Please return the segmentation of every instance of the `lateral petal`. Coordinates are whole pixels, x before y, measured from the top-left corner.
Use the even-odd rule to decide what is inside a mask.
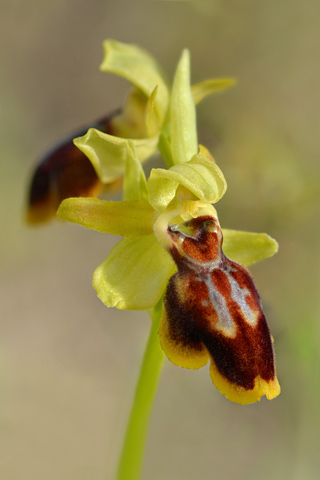
[[[195,105],[196,105],[203,99],[207,96],[214,93],[219,92],[226,89],[231,87],[236,83],[235,79],[231,78],[219,78],[215,79],[210,79],[194,85],[192,87],[192,94]]]
[[[173,166],[169,170],[161,169],[152,169],[148,182],[149,201],[157,211],[162,212],[175,196],[178,186],[181,185],[190,191],[195,196],[194,200],[198,199],[203,202],[210,203],[216,203],[225,193],[227,186],[225,179],[222,172],[216,164],[204,156],[197,154],[189,161],[183,164]]]

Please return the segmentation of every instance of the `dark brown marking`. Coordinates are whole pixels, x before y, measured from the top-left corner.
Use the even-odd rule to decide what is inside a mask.
[[[182,258],[190,258],[192,262],[206,263],[214,260],[222,255],[221,248],[222,233],[217,220],[209,216],[201,216],[184,223],[185,227],[190,229],[191,234],[189,235],[184,234],[175,228],[169,227],[168,232],[172,239],[174,245],[177,240],[183,238],[183,242],[182,246],[183,250],[183,254],[179,253],[179,249],[177,247],[175,252],[171,252],[175,255],[176,261],[181,262]]]
[[[200,233],[194,237],[187,237],[183,241],[182,248],[186,256],[182,255],[178,250],[178,246],[174,244],[170,251],[179,271],[170,279],[164,300],[164,304],[168,325],[168,329],[172,342],[200,350],[203,345],[207,348],[211,358],[222,375],[231,382],[248,390],[253,389],[257,375],[268,382],[275,378],[274,354],[272,342],[268,326],[261,305],[260,298],[250,273],[242,266],[226,258],[221,250],[221,261],[212,263],[212,269],[204,268],[198,260],[199,256],[196,242],[213,242],[219,244],[214,246],[208,246],[208,250],[216,252],[221,248],[222,238],[206,235],[205,229],[201,233],[201,222],[198,222]],[[229,313],[235,326],[235,336],[231,336],[216,327],[219,316],[218,305],[214,305],[210,299],[208,287],[212,283],[208,280],[212,280],[216,295],[220,295],[224,300]],[[249,291],[242,299],[257,317],[256,322],[250,323],[240,305],[232,296],[231,279],[236,282],[241,290],[245,289]],[[194,248],[185,248],[186,239],[193,242]]]
[[[85,135],[89,128],[96,128],[102,132],[112,134],[112,119],[120,112],[115,112],[114,114],[107,116],[96,122],[70,135],[48,151],[43,157],[33,173],[29,192],[27,220],[32,224],[39,223],[48,220],[54,215],[62,200],[71,197],[80,197],[96,196],[103,190],[103,184],[99,179],[90,161],[73,143],[74,138]]]
[[[189,308],[188,310],[184,304],[179,302],[176,286],[176,281],[179,274],[177,273],[170,278],[165,297],[164,298],[164,305],[169,325],[169,330],[171,339],[174,343],[179,344],[185,347],[189,346],[193,349],[198,350],[202,350],[202,342],[200,333],[196,327],[195,323],[191,321]]]

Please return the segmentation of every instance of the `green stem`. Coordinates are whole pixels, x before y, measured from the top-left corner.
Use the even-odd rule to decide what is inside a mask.
[[[161,317],[162,299],[149,313],[152,319],[152,324],[139,378],[131,411],[117,473],[117,480],[139,480],[140,476],[151,410],[157,387],[164,359],[164,354],[160,346],[158,335],[159,322]]]

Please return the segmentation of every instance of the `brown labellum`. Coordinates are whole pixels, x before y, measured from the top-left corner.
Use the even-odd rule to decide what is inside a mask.
[[[170,252],[178,268],[178,272],[171,277],[164,299],[164,312],[159,333],[162,346],[168,357],[173,363],[190,368],[198,368],[210,361],[210,373],[213,382],[226,397],[236,402],[246,404],[259,400],[262,395],[272,398],[279,394],[280,390],[276,375],[272,340],[262,308],[260,298],[252,277],[246,268],[226,257],[222,250],[222,233],[217,218],[203,216],[189,221],[180,226],[171,226],[168,230],[171,240]]]

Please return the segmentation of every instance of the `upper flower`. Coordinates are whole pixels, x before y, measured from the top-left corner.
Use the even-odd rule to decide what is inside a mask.
[[[104,59],[100,67],[102,71],[119,75],[132,83],[133,87],[128,95],[123,109],[112,118],[108,133],[104,133],[95,128],[90,128],[84,136],[75,139],[74,143],[91,161],[100,179],[105,183],[109,183],[124,174],[126,165],[128,138],[133,142],[139,162],[143,162],[159,149],[168,168],[176,164],[185,163],[198,151],[197,134],[194,105],[198,103],[208,95],[226,88],[234,84],[234,80],[229,78],[208,80],[190,87],[188,74],[189,70],[189,53],[185,51],[171,91],[167,79],[159,65],[149,53],[135,45],[121,43],[113,40],[105,40],[104,45]]]
[[[111,251],[106,259],[95,271],[93,282],[99,297],[108,306],[123,309],[147,309],[153,307],[165,293],[163,315],[159,334],[162,348],[173,363],[190,368],[198,368],[211,360],[211,375],[213,382],[228,399],[241,403],[252,403],[265,394],[271,399],[280,392],[275,373],[273,351],[270,334],[263,314],[259,297],[249,272],[236,261],[246,266],[277,252],[277,243],[267,235],[229,230],[221,230],[214,205],[226,192],[226,182],[221,171],[207,150],[198,145],[196,123],[195,104],[207,94],[231,81],[208,81],[191,88],[190,83],[189,52],[184,50],[178,65],[171,92],[166,80],[157,64],[151,56],[137,47],[108,41],[105,45],[106,56],[101,69],[119,74],[132,82],[135,86],[128,99],[126,108],[115,123],[121,136],[102,133],[91,128],[86,135],[75,140],[75,144],[88,156],[103,183],[113,182],[119,175],[123,175],[123,200],[118,202],[105,201],[94,198],[70,198],[63,201],[58,211],[59,218],[104,232],[113,233],[124,237]],[[167,167],[154,169],[147,180],[141,163],[157,149],[161,152]],[[222,234],[224,238],[224,253],[222,249]]]
[[[120,187],[125,170],[127,141],[129,138],[133,141],[140,161],[144,163],[158,148],[161,152],[168,168],[175,163],[172,157],[168,126],[170,89],[169,84],[161,68],[150,54],[137,46],[125,44],[112,40],[106,40],[104,44],[104,59],[101,65],[103,71],[119,75],[131,82],[133,87],[127,96],[123,107],[62,140],[49,149],[40,160],[33,174],[29,192],[27,220],[30,224],[40,223],[48,220],[54,216],[61,201],[70,197],[96,197],[102,192],[111,192]],[[196,104],[209,94],[226,88],[234,84],[234,80],[229,78],[208,80],[193,86],[191,90],[193,100]],[[176,126],[172,122],[173,142],[176,137],[174,133]],[[176,105],[174,108],[175,112],[180,106]]]

